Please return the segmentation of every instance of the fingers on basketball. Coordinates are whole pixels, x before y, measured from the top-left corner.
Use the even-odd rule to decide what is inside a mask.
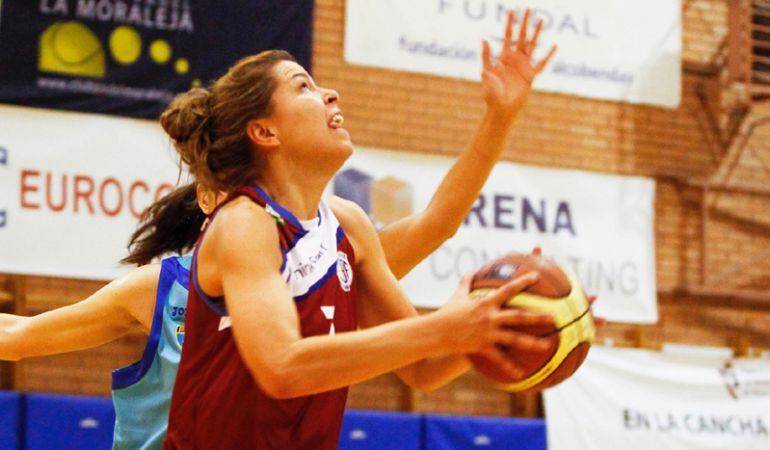
[[[539,277],[539,272],[533,271],[519,277],[515,278],[499,288],[487,297],[485,299],[486,302],[495,304],[501,306],[515,295],[521,292],[538,281]]]

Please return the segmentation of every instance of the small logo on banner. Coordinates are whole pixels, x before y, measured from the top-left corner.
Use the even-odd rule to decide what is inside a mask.
[[[755,368],[744,365],[736,364],[731,361],[727,361],[719,371],[729,395],[735,400],[752,397],[767,397],[770,393],[770,374],[764,366]]]
[[[342,251],[338,251],[337,270],[337,275],[341,285],[342,289],[346,292],[350,291],[353,279],[353,271],[348,259],[347,255]]]
[[[360,206],[369,216],[377,228],[381,228],[400,219],[411,215],[413,210],[413,189],[409,183],[391,176],[377,179],[364,172],[354,168],[350,168],[339,173],[333,180],[333,189],[334,195],[352,201]]]

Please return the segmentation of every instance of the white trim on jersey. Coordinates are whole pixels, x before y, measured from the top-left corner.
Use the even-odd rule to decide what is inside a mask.
[[[293,297],[299,297],[306,294],[329,273],[331,268],[336,275],[336,266],[338,258],[337,245],[337,233],[339,226],[339,222],[325,202],[321,201],[319,205],[319,216],[315,227],[306,227],[307,233],[297,241],[295,245],[286,255],[286,265],[282,275],[289,285]]]

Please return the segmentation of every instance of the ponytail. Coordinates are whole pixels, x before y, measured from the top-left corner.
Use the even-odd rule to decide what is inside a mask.
[[[282,61],[295,61],[289,53],[279,50],[269,50],[240,60],[208,88],[197,87],[176,96],[160,117],[160,124],[171,139],[181,159],[198,182],[216,191],[230,193],[257,177],[257,156],[246,132],[249,120],[268,116],[272,110],[272,97],[279,84],[273,72],[274,66]],[[156,202],[143,213],[139,226],[128,243],[129,254],[122,263],[143,265],[166,253],[182,253],[188,251],[195,243],[206,217],[197,204],[195,183],[179,189]]]
[[[132,234],[128,245],[129,255],[120,262],[127,264],[135,264],[141,266],[149,263],[154,259],[168,253],[182,254],[188,251],[194,246],[206,216],[200,209],[197,202],[196,187],[194,182],[178,189],[155,202],[141,215],[139,228]]]

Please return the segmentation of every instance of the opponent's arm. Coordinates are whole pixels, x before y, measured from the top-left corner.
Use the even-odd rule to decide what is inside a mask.
[[[515,314],[499,309],[502,302],[535,281],[535,277],[522,277],[482,300],[470,300],[466,292],[458,292],[452,306],[431,314],[392,322],[360,331],[301,338],[299,318],[288,288],[279,271],[281,263],[277,232],[273,219],[261,208],[249,201],[236,200],[224,207],[211,227],[199,250],[198,268],[203,289],[212,294],[223,293],[232,322],[232,331],[241,356],[258,383],[269,395],[280,398],[296,397],[339,388],[368,379],[429,356],[440,354],[473,352],[492,347],[497,343],[512,345],[517,334],[503,328]],[[375,276],[387,281],[390,295],[401,295],[397,284],[387,268],[380,273],[373,273],[380,265],[359,269],[368,259],[366,253],[357,253],[355,271],[360,283],[369,284],[368,278]],[[372,294],[383,295],[378,289]]]
[[[147,334],[151,326],[154,301],[159,273],[159,265],[148,265],[134,270],[128,274],[108,284],[86,299],[77,303],[29,317],[6,314],[0,314],[0,360],[19,360],[23,358],[64,353],[98,346],[116,339],[135,328],[142,328]]]
[[[495,63],[491,61],[489,43],[483,42],[483,56],[482,85],[486,106],[486,111],[468,149],[460,155],[443,180],[425,211],[398,221],[381,230],[379,234],[388,264],[395,275],[400,279],[443,243],[454,235],[467,215],[500,155],[507,136],[516,117],[525,104],[535,77],[544,67],[555,50],[555,46],[545,59],[539,62],[532,61],[532,53],[536,47],[542,20],[537,24],[535,32],[531,39],[527,39],[527,25],[530,12],[526,10],[516,47],[511,49],[513,14],[509,14],[501,53]]]

